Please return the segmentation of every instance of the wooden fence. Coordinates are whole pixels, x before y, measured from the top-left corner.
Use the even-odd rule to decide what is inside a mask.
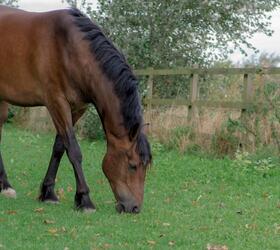
[[[188,107],[188,118],[192,125],[198,128],[198,111],[200,107],[217,108],[224,108],[241,111],[241,119],[245,122],[250,120],[250,112],[253,106],[257,110],[262,108],[265,100],[264,95],[264,75],[271,75],[280,74],[280,68],[271,67],[269,68],[213,68],[209,69],[197,68],[161,69],[155,69],[151,68],[143,70],[135,70],[136,75],[141,76],[148,76],[148,88],[147,95],[144,101],[148,108],[149,111],[153,106],[170,105],[175,106],[184,105]],[[204,76],[207,75],[238,75],[243,76],[243,92],[241,101],[219,101],[199,100],[199,80],[200,76]],[[157,76],[175,76],[178,75],[186,75],[190,76],[190,97],[185,99],[181,98],[180,99],[176,98],[170,99],[155,98],[153,95],[154,83],[154,78]],[[260,96],[256,102],[255,93],[256,86],[260,91]],[[256,83],[252,80],[254,75],[258,75],[258,80]],[[244,138],[245,142],[248,138]]]
[[[254,102],[254,84],[252,80],[253,75],[259,75],[260,88],[263,93],[264,87],[264,75],[269,75],[280,74],[280,68],[271,67],[269,68],[213,68],[209,69],[195,68],[162,69],[155,69],[151,68],[143,70],[135,70],[136,75],[141,76],[148,76],[148,80],[147,84],[148,90],[146,98],[144,101],[150,108],[153,104],[157,106],[164,105],[176,105],[174,106],[183,105],[188,106],[190,119],[195,115],[197,108],[201,107],[218,108],[240,109],[245,115],[247,110],[249,110],[252,105],[257,106],[257,103]],[[213,101],[199,100],[199,77],[203,75],[243,75],[243,86],[242,101]],[[159,76],[172,76],[176,75],[190,75],[190,99],[167,99],[155,98],[153,97],[154,77]],[[259,104],[264,100],[261,97]]]

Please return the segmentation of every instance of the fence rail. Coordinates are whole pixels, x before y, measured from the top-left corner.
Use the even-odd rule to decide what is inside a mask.
[[[150,68],[142,70],[135,70],[136,75],[141,76],[148,76],[148,80],[147,84],[148,90],[144,103],[150,107],[153,105],[159,106],[162,105],[187,105],[191,110],[194,106],[201,107],[206,106],[212,108],[225,108],[246,110],[257,103],[253,103],[254,93],[254,85],[252,81],[252,75],[259,75],[260,79],[260,82],[263,82],[263,75],[269,75],[280,74],[280,68],[276,67],[272,67],[268,68],[214,68],[210,69],[196,68],[188,68],[166,69],[156,69]],[[204,75],[243,75],[243,86],[242,101],[237,102],[227,101],[204,101],[198,99],[199,93],[199,77]],[[153,84],[155,76],[173,76],[175,75],[190,75],[190,98],[186,99],[180,98],[182,99],[173,98],[175,99],[169,99],[157,98],[153,97]]]
[[[231,75],[238,74],[280,74],[280,68],[278,67],[271,67],[265,68],[260,67],[256,68],[211,68],[207,69],[201,68],[188,68],[166,69],[155,69],[151,68],[138,70],[135,70],[135,73],[140,76],[144,76],[151,75],[156,76],[177,75],[186,75],[197,74],[201,75],[206,74],[227,74]]]

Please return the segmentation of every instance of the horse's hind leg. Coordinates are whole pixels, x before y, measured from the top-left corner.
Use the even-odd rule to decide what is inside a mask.
[[[40,193],[39,200],[44,202],[57,203],[58,199],[55,193],[54,188],[55,184],[55,180],[60,162],[63,155],[65,151],[65,147],[63,142],[63,138],[59,135],[57,134],[56,136],[51,158],[47,172],[42,184],[41,187]],[[75,125],[75,124],[84,113],[86,109],[87,108],[83,108],[72,114],[73,126]]]
[[[48,169],[46,175],[42,184],[41,187],[39,199],[41,201],[53,203],[57,203],[58,199],[54,191],[55,181],[56,176],[60,161],[64,153],[65,149],[63,141],[61,136],[57,135],[54,142],[52,154]]]
[[[1,154],[1,150],[0,152],[0,193],[1,193],[7,197],[14,198],[16,197],[16,193],[14,189],[11,186],[8,181],[7,175],[5,170]],[[8,114],[8,104],[5,102],[0,102],[0,143],[1,141],[2,127],[6,120],[7,120]]]

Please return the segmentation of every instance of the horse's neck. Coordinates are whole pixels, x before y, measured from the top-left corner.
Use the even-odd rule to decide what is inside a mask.
[[[96,108],[98,112],[104,128],[108,142],[113,142],[117,141],[122,140],[126,141],[125,136],[126,138],[127,132],[124,126],[123,117],[120,100],[115,93],[114,88],[114,84],[107,79],[99,70],[96,70],[98,77],[93,77],[91,83],[91,99]]]
[[[92,102],[96,108],[98,112],[104,128],[108,142],[111,143],[111,141],[119,140],[121,139],[127,141],[126,136],[127,132],[124,126],[123,117],[120,100],[117,96],[114,90],[114,85],[104,74],[98,63],[93,59],[91,54],[86,51],[87,46],[81,46],[76,49],[80,51],[78,51],[77,55],[83,54],[83,58],[76,58],[75,63],[71,71],[72,75],[75,69],[75,72],[77,80],[82,79],[84,81],[81,86],[81,92],[83,92],[85,96],[86,101]]]
[[[106,92],[105,95],[98,93],[100,98],[99,101],[95,102],[95,105],[98,111],[100,118],[102,121],[108,145],[114,147],[119,147],[120,145],[125,148],[129,148],[129,141],[127,132],[123,124],[122,113],[120,108],[120,104],[116,96],[112,96]]]

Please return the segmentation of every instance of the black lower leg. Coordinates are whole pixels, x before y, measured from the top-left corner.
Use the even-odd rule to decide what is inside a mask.
[[[7,175],[5,171],[2,158],[1,153],[0,151],[0,193],[3,190],[10,188],[11,188],[11,186],[8,181]]]
[[[89,189],[86,183],[82,168],[82,155],[77,141],[73,132],[67,136],[65,147],[66,147],[68,157],[73,166],[76,182],[77,189],[75,197],[75,205],[77,209],[82,210],[93,210],[96,208],[95,207],[91,200],[89,196]]]
[[[56,176],[59,164],[65,150],[63,142],[61,137],[57,135],[55,141],[52,154],[47,173],[41,186],[39,200],[47,202],[58,202],[58,199],[54,191],[55,181]]]
[[[12,188],[8,181],[7,174],[6,174],[2,158],[1,154],[1,150],[0,152],[0,192],[9,188]],[[8,105],[6,102],[2,102],[1,100],[0,105],[0,141],[1,143],[2,131],[2,127],[4,123],[7,119],[8,115]]]

